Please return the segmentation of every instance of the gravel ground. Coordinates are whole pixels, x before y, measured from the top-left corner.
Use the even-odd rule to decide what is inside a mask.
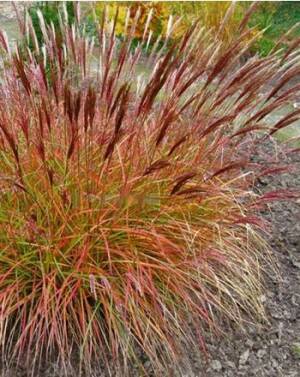
[[[267,211],[263,214],[266,219],[272,222],[272,231],[269,241],[277,260],[280,273],[280,279],[275,275],[266,277],[266,290],[261,299],[264,301],[270,324],[262,329],[249,326],[244,334],[228,328],[228,337],[218,342],[213,342],[209,344],[208,348],[213,358],[205,368],[195,362],[193,372],[185,376],[202,377],[234,377],[239,376],[252,377],[300,377],[300,199],[291,202],[277,202],[270,207],[271,211]],[[268,190],[300,188],[300,154],[286,161],[295,163],[295,172],[287,173],[276,177],[266,178],[258,184],[258,189],[262,191]],[[264,146],[264,152],[268,153],[272,145]],[[279,158],[284,158],[283,154]]]

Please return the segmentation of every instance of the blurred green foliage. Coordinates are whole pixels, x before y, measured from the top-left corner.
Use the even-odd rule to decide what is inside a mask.
[[[264,34],[256,44],[256,49],[261,55],[266,56],[275,45],[277,40],[297,23],[300,22],[300,2],[294,1],[264,2],[266,1],[260,3],[256,12],[252,16],[249,23],[249,26],[256,26],[261,30],[266,29]],[[286,42],[296,37],[300,37],[300,26],[288,37],[290,38]]]
[[[57,33],[60,33],[60,29],[59,14],[61,14],[60,9],[63,4],[59,1],[36,1],[29,7],[28,11],[30,16],[32,20],[33,27],[35,31],[39,45],[43,45],[43,36],[40,25],[39,21],[38,12],[39,9],[44,18],[46,25],[51,25],[52,22]],[[75,19],[73,2],[71,1],[65,3],[68,17],[68,21],[71,25]]]
[[[91,21],[92,8],[95,4],[95,14],[99,20],[104,7],[107,6],[108,12],[112,17],[115,12],[117,7],[119,7],[119,19],[116,31],[122,37],[121,32],[125,24],[126,12],[126,8],[130,5],[132,18],[139,7],[142,13],[141,21],[137,28],[136,35],[137,39],[141,36],[148,11],[153,8],[153,18],[150,27],[154,35],[161,33],[164,35],[167,31],[169,14],[172,14],[181,18],[180,26],[175,30],[174,36],[179,37],[195,19],[199,18],[202,24],[213,31],[216,31],[225,15],[231,3],[230,1],[214,1],[210,2],[206,1],[188,1],[160,2],[156,1],[148,2],[138,1],[134,2],[124,1],[105,1],[107,2],[86,3],[82,3],[81,7],[85,9],[89,9],[89,13],[86,18],[86,30],[92,33],[96,31]],[[286,32],[300,20],[300,2],[296,1],[261,1],[256,10],[251,17],[248,24],[249,27],[254,27],[254,30],[265,30],[264,34],[256,43],[252,52],[257,52],[265,57],[271,51],[279,37]],[[56,1],[52,2],[46,1],[39,1],[33,3],[29,10],[37,36],[39,43],[42,43],[42,34],[39,23],[37,12],[38,8],[41,11],[47,24],[53,23],[55,28],[59,33],[59,9],[62,5],[62,2]],[[240,21],[252,2],[236,2],[235,12],[228,21],[222,33],[222,37],[224,41],[229,41],[236,35]],[[74,19],[74,13],[73,2],[66,2],[66,7],[70,24]],[[300,36],[300,27],[289,36],[290,39]]]

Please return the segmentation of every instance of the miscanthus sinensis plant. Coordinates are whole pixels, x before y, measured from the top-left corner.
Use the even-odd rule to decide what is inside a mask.
[[[177,43],[170,43],[174,24],[170,18],[166,37],[155,41],[148,32],[149,15],[140,44],[133,48],[131,42],[139,15],[138,11],[133,22],[126,23],[122,41],[115,36],[118,13],[111,21],[103,14],[95,40],[88,38],[79,22],[79,7],[76,7],[76,23],[70,26],[62,13],[60,32],[45,24],[40,14],[44,43],[41,47],[36,39],[30,18],[19,22],[26,41],[11,50],[4,33],[0,34],[2,57],[0,96],[0,323],[1,354],[4,361],[16,361],[37,367],[42,361],[56,358],[67,368],[74,352],[79,354],[80,363],[88,368],[95,359],[109,370],[113,364],[126,369],[131,362],[138,362],[140,349],[148,357],[158,374],[169,365],[180,364],[190,347],[205,349],[205,334],[223,333],[221,322],[225,318],[241,326],[247,321],[265,318],[260,300],[262,267],[269,259],[268,248],[260,235],[264,225],[257,209],[270,200],[296,196],[294,192],[272,192],[261,195],[253,190],[256,179],[262,175],[280,172],[285,167],[270,155],[261,163],[252,161],[258,146],[299,118],[300,110],[296,109],[268,128],[264,122],[267,115],[284,106],[300,91],[300,85],[285,86],[294,75],[300,73],[298,40],[284,52],[276,51],[264,59],[255,56],[239,67],[239,59],[249,46],[246,15],[240,26],[240,36],[224,49],[222,42],[195,23]],[[268,86],[276,77],[275,86]]]

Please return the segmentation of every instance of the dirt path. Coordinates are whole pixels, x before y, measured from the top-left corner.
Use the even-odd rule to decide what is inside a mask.
[[[20,34],[18,29],[18,25],[15,12],[11,2],[6,2],[0,1],[0,28],[6,31],[9,41],[12,44],[19,38]],[[18,5],[19,9],[23,9],[23,2],[18,2],[17,7]]]

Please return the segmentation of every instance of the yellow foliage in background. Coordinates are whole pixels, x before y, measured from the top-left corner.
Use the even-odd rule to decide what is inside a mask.
[[[144,27],[147,21],[148,14],[152,9],[152,16],[149,28],[154,34],[158,34],[163,31],[163,26],[164,22],[168,19],[167,7],[161,2],[141,2],[143,1],[127,2],[110,1],[106,2],[97,2],[95,9],[97,16],[100,20],[105,6],[106,10],[109,20],[114,18],[118,7],[119,9],[118,19],[116,27],[116,34],[121,36],[124,32],[125,26],[126,25],[127,11],[129,8],[129,18],[128,22],[129,28],[139,10],[140,13],[139,21],[135,30],[135,37],[140,39],[143,35]]]
[[[172,13],[180,15],[182,18],[182,28],[185,29],[195,20],[199,19],[200,23],[205,27],[213,32],[217,32],[232,2],[228,1],[219,1],[209,2],[205,1],[197,2],[175,2],[165,3],[169,8]],[[234,12],[228,19],[221,35],[222,41],[229,41],[236,34],[238,27],[243,15],[243,11],[246,7],[240,3],[236,3]]]
[[[173,15],[175,20],[179,18],[181,19],[174,31],[173,37],[180,37],[197,18],[207,29],[211,29],[213,33],[217,31],[228,9],[232,3],[229,1],[222,2],[222,1],[209,2],[205,1],[197,2],[193,1],[173,2],[160,2],[156,1],[148,2],[139,1],[133,2],[125,1],[123,2],[113,1],[107,2],[97,2],[95,8],[97,17],[101,18],[104,7],[106,7],[109,18],[113,19],[118,7],[119,9],[119,15],[116,30],[117,34],[121,35],[123,34],[126,21],[127,8],[130,7],[130,12],[129,25],[133,20],[139,8],[141,14],[135,33],[136,38],[141,38],[143,34],[145,22],[151,9],[153,13],[152,18],[149,28],[155,35],[161,34],[165,36],[167,32],[169,16]],[[220,37],[224,42],[230,41],[236,34],[238,27],[243,15],[250,3],[236,3],[235,11],[228,20]]]

